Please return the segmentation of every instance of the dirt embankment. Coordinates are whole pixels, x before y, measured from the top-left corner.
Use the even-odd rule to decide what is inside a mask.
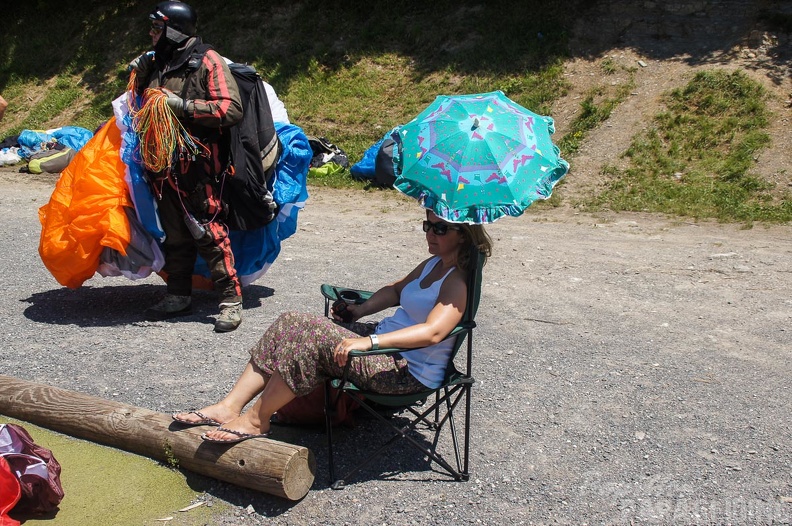
[[[567,63],[565,74],[571,86],[570,92],[555,103],[552,113],[557,125],[557,137],[562,137],[573,118],[580,110],[580,101],[595,89],[600,90],[600,98],[611,96],[618,87],[627,83],[632,69],[635,85],[626,101],[618,106],[604,125],[590,133],[575,156],[570,173],[560,193],[573,202],[597,192],[607,180],[601,171],[604,165],[622,166],[625,161],[620,157],[636,134],[650,126],[654,115],[663,110],[661,96],[672,89],[684,86],[699,70],[713,68],[745,71],[769,91],[768,106],[773,114],[768,131],[773,143],[758,155],[752,173],[773,184],[775,194],[780,196],[792,188],[792,49],[790,34],[772,23],[772,14],[792,16],[792,5],[781,2],[755,2],[748,0],[730,0],[691,2],[635,2],[611,0],[596,3],[579,17],[573,32],[573,59]]]

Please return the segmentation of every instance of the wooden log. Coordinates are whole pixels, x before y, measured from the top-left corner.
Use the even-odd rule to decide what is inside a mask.
[[[184,427],[174,423],[170,416],[148,410],[71,391],[0,375],[0,414],[35,424],[73,436],[97,442],[166,462],[176,459],[182,468],[241,486],[292,500],[298,500],[305,496],[313,483],[316,467],[315,457],[308,448],[268,439],[254,439],[232,445],[212,444],[202,441],[200,436],[208,427]]]

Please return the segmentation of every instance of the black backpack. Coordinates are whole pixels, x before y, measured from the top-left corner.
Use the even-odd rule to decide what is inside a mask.
[[[385,188],[392,188],[396,178],[393,162],[393,151],[396,146],[395,139],[391,136],[384,139],[377,153],[375,160],[375,172],[372,181],[373,185]],[[398,140],[398,134],[395,134]]]
[[[238,86],[243,105],[243,117],[241,121],[229,129],[230,164],[225,184],[224,197],[229,206],[226,222],[231,230],[251,230],[259,228],[271,222],[278,214],[278,206],[272,195],[277,161],[280,155],[281,147],[275,129],[268,99],[262,79],[252,67],[231,62],[229,68]],[[187,67],[194,71],[199,67],[207,50],[212,49],[211,45],[199,44],[192,51]]]

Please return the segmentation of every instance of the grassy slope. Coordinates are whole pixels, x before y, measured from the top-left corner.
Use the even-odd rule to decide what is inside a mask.
[[[546,73],[546,66],[556,64],[564,49],[564,36],[550,14],[541,18],[531,16],[533,1],[522,2],[504,11],[495,1],[483,4],[452,1],[403,3],[398,17],[389,4],[372,2],[363,9],[353,3],[304,1],[275,6],[266,1],[253,8],[250,2],[234,1],[223,2],[193,1],[199,13],[200,33],[220,51],[235,61],[253,63],[287,103],[291,118],[311,134],[328,136],[355,157],[388,129],[413,117],[438,94],[503,90],[517,101],[541,112],[562,88],[558,69]],[[91,127],[109,116],[109,101],[122,92],[127,80],[124,68],[129,60],[149,46],[147,14],[151,7],[148,3],[68,2],[38,2],[40,9],[12,7],[14,24],[0,36],[0,88],[12,103],[13,112],[24,116],[0,127],[2,132],[59,125],[59,113],[69,112],[69,123]],[[44,32],[30,32],[32,26],[49,28]],[[83,104],[78,112],[66,110],[76,104]],[[546,84],[546,89],[536,89],[537,84]]]
[[[523,105],[545,115],[552,102],[567,90],[562,73],[571,13],[580,12],[583,1],[559,3],[542,0],[476,2],[445,0],[430,3],[410,1],[397,4],[302,1],[287,3],[230,1],[222,2],[195,1],[201,34],[227,57],[255,65],[286,103],[291,118],[310,135],[325,136],[344,149],[353,163],[391,127],[408,121],[440,94],[485,92],[499,89]],[[111,115],[109,102],[123,92],[127,82],[126,63],[149,46],[147,14],[153,5],[146,2],[82,2],[68,0],[56,2],[17,3],[11,6],[0,39],[0,91],[12,104],[0,129],[0,138],[23,129],[39,129],[71,124],[93,129]],[[661,174],[651,182],[662,193],[657,206],[635,201],[604,196],[590,205],[676,213],[727,220],[759,220],[790,221],[792,210],[786,209],[732,214],[741,207],[735,200],[756,201],[762,185],[747,186],[748,193],[719,199],[727,205],[716,211],[674,206],[674,193],[685,180],[667,181],[677,172],[665,173],[660,166],[647,166],[636,159],[631,174],[654,170]],[[565,157],[571,160],[589,130],[601,124],[626,95],[622,93],[608,99],[592,95],[581,102],[581,110],[566,137],[555,137]],[[354,185],[346,174],[310,182],[335,186]],[[730,174],[731,182],[749,176],[750,160],[739,174]],[[704,170],[706,179],[718,177],[717,173]]]

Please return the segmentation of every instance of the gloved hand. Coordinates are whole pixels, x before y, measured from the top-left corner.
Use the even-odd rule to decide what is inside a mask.
[[[154,55],[152,52],[148,52],[141,55],[130,62],[128,66],[128,71],[132,71],[135,70],[138,76],[144,77],[147,76],[150,71],[153,64],[154,59]]]
[[[177,117],[184,117],[189,115],[189,108],[192,104],[192,101],[186,100],[167,89],[162,90],[167,96],[166,102],[169,107]]]

